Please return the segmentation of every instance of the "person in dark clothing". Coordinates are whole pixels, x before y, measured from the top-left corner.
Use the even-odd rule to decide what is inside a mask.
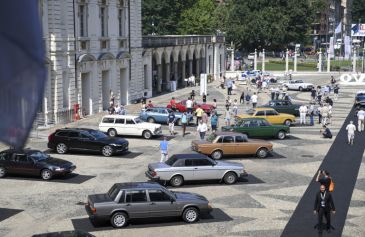
[[[195,90],[192,90],[190,94],[191,99],[194,100],[195,96]]]
[[[332,106],[333,106],[333,100],[331,98],[327,97],[325,101],[326,103]]]
[[[311,91],[311,97],[314,102],[316,97],[317,92],[315,88],[313,87]]]
[[[204,105],[206,103],[207,97],[205,93],[203,93],[202,98]]]
[[[320,131],[323,136],[323,138],[330,138],[330,139],[332,138],[332,134],[329,128],[327,128],[324,124],[323,127]]]
[[[316,181],[317,182],[321,183],[320,184],[325,186],[326,191],[329,191],[330,183],[331,183],[331,179],[329,175],[330,175],[328,171],[324,170],[319,170],[317,174]]]
[[[335,215],[335,206],[330,192],[326,191],[325,186],[326,185],[322,185],[320,186],[320,190],[316,195],[316,196],[314,204],[314,211],[313,211],[315,215],[318,215],[318,222],[316,226],[314,227],[318,229],[319,234],[322,234],[323,229],[322,224],[323,216],[325,216],[326,220],[326,229],[328,233],[330,232],[332,227],[331,224],[331,210]]]
[[[245,100],[245,94],[246,93],[242,92],[240,98],[240,104],[243,104]]]

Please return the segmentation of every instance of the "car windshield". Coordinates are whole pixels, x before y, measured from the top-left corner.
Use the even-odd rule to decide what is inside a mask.
[[[210,142],[213,142],[217,136],[216,134],[212,133],[211,136],[210,134],[206,140]]]
[[[143,122],[138,118],[135,118],[134,120],[136,124],[141,123]]]
[[[91,134],[94,138],[99,139],[106,138],[109,137],[105,134],[99,131],[91,130],[89,132],[90,136]]]
[[[165,164],[170,165],[168,166],[172,166],[177,160],[176,156],[172,155],[174,156],[171,156],[167,161],[166,159]]]
[[[108,191],[108,195],[112,200],[116,200],[115,199],[119,192],[119,187],[118,189],[116,185],[111,186],[113,187]]]
[[[303,81],[301,80],[297,80],[296,83],[303,83]]]
[[[34,152],[29,155],[34,161],[40,161],[45,160],[51,157],[47,154],[39,151],[36,152]]]

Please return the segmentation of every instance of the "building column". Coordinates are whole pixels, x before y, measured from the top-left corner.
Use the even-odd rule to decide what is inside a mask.
[[[170,78],[171,70],[170,65],[171,67],[170,63],[166,63],[166,86],[165,90],[168,91],[170,91]]]
[[[177,88],[179,83],[180,79],[179,81],[178,66],[178,62],[174,62],[173,71],[174,69],[174,77],[176,84],[176,86]]]
[[[182,65],[182,80],[183,82],[182,83],[183,87],[186,85],[184,79],[185,81],[186,75],[186,62],[185,61],[181,61]]]
[[[193,67],[193,60],[191,59],[189,59],[189,75],[190,77],[193,73],[193,69],[192,71]]]
[[[199,77],[200,75],[200,58],[196,58],[196,74],[198,75],[195,75]]]
[[[160,93],[162,92],[161,84],[162,82],[162,66],[161,64],[157,64],[157,92]]]

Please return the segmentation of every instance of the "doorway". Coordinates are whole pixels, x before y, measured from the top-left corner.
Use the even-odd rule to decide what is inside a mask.
[[[90,100],[91,102],[90,91],[91,87],[90,86],[90,78],[89,73],[82,73],[81,76],[81,82],[82,96],[81,107],[84,115],[90,115],[91,113],[90,104],[91,106]]]
[[[102,71],[102,105],[103,111],[109,110],[108,109],[110,105],[110,84],[109,71]]]
[[[126,68],[122,68],[121,70],[120,68],[120,104],[123,105],[127,105],[128,103],[128,79],[127,70]]]

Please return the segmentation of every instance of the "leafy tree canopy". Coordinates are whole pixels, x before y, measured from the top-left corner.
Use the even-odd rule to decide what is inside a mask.
[[[358,21],[362,21],[359,23],[365,23],[365,0],[353,0],[352,13],[352,21],[354,24],[360,22]]]

